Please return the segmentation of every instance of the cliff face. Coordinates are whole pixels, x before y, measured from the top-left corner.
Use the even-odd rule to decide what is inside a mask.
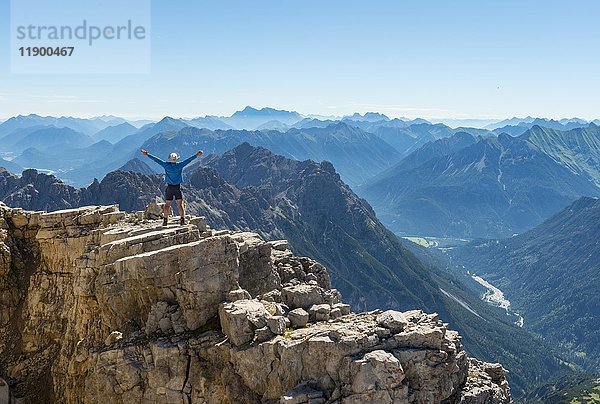
[[[499,364],[486,364],[467,357],[457,333],[448,329],[436,316],[419,311],[351,313],[331,284],[325,267],[310,258],[293,256],[285,241],[265,242],[253,233],[210,230],[202,218],[193,218],[188,225],[162,227],[138,214],[127,214],[112,206],[88,207],[51,213],[26,211],[0,206],[0,377],[7,382],[12,398],[24,403],[137,403],[141,402],[234,403],[282,402],[286,403],[433,402],[505,403],[511,400],[504,369]]]

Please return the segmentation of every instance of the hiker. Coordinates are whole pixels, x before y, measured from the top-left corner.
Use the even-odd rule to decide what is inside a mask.
[[[194,155],[178,163],[180,157],[178,153],[173,152],[169,154],[167,163],[155,156],[151,155],[147,150],[143,149],[140,151],[143,155],[148,157],[163,167],[165,171],[165,180],[167,184],[165,195],[166,202],[163,207],[163,226],[167,226],[170,213],[172,200],[175,198],[180,216],[180,224],[185,225],[185,211],[181,189],[181,184],[183,180],[182,172],[183,168],[196,158],[203,154],[203,151],[199,151]]]

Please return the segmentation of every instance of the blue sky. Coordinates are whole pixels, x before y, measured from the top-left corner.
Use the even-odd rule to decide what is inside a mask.
[[[600,31],[597,27],[600,1],[423,1],[214,1],[152,0],[151,52],[151,73],[122,75],[14,75],[10,69],[10,16],[8,0],[2,0],[0,9],[0,117],[31,113],[58,115],[89,116],[108,114],[133,117],[228,115],[246,105],[265,106],[295,110],[304,114],[341,115],[355,112],[378,111],[393,116],[436,118],[499,118],[530,115],[555,118],[566,117],[600,118]]]

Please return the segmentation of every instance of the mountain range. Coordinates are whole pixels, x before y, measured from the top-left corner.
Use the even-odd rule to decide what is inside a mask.
[[[559,347],[574,362],[591,371],[600,372],[600,271],[600,199],[583,197],[530,231],[508,239],[475,241],[468,245],[451,250],[450,253],[460,267],[482,276],[503,291],[514,307],[523,316],[525,326]]]
[[[359,194],[369,201],[388,228],[400,234],[467,238],[488,237],[504,237],[525,231],[542,222],[581,196],[600,196],[600,189],[597,185],[600,130],[594,125],[566,132],[555,131],[535,126],[517,138],[504,134],[497,137],[473,137],[464,133],[426,145],[405,158],[393,167],[383,172],[358,189]]]
[[[350,184],[357,185],[399,160],[400,153],[377,136],[345,123],[336,122],[324,128],[313,127],[302,129],[292,128],[283,133],[277,130],[248,131],[244,130],[214,130],[194,128],[186,121],[165,116],[160,122],[148,124],[134,131],[128,123],[106,127],[92,137],[68,128],[57,128],[53,126],[27,126],[16,129],[0,141],[0,151],[16,154],[12,161],[20,166],[41,169],[55,173],[69,183],[80,186],[89,184],[96,178],[101,178],[109,172],[118,168],[137,155],[140,147],[148,148],[152,153],[163,156],[175,150],[181,154],[192,153],[187,146],[190,140],[210,152],[221,153],[245,141],[265,147],[293,158],[332,161]],[[235,118],[246,119],[255,112],[265,113],[265,110],[246,109]],[[284,114],[273,110],[266,113],[277,116]]]
[[[148,123],[138,128],[140,121],[130,122],[114,117],[106,117],[87,119],[42,117],[35,115],[21,116],[10,119],[0,125],[0,152],[12,155],[11,161],[20,166],[54,173],[67,182],[77,186],[84,186],[118,168],[135,156],[140,147],[154,136],[161,134],[169,136],[189,127],[227,133],[211,136],[220,138],[231,135],[232,140],[226,149],[216,147],[215,151],[222,152],[244,141],[266,147],[276,152],[294,158],[332,161],[349,185],[357,186],[397,162],[401,157],[430,141],[450,136],[457,131],[440,124],[433,125],[424,120],[391,119],[380,113],[356,114],[341,118],[328,119],[304,117],[296,112],[265,108],[259,109],[247,107],[227,117],[208,116],[191,119],[180,119],[166,117],[157,122]],[[299,150],[284,147],[287,139],[291,138],[290,143],[299,145]],[[350,146],[348,152],[340,147],[346,141]],[[153,150],[157,154],[166,154],[172,150]],[[480,135],[481,130],[464,129]],[[321,146],[319,136],[324,136],[325,140]],[[257,130],[246,132],[248,128]],[[335,137],[334,145],[330,140]]]
[[[41,117],[34,115],[11,118],[0,125],[0,150],[10,171],[20,172],[21,166],[53,173],[74,186],[85,186],[119,168],[138,155],[141,146],[162,157],[175,150],[183,155],[194,153],[197,147],[209,153],[221,154],[245,141],[294,159],[332,162],[344,181],[369,200],[384,223],[396,233],[467,238],[478,237],[501,237],[528,230],[579,197],[596,195],[600,180],[598,126],[576,119],[555,121],[535,118],[513,119],[502,124],[525,127],[526,132],[514,139],[487,129],[451,128],[442,124],[432,124],[424,120],[391,119],[380,113],[355,114],[340,118],[318,118],[304,117],[293,111],[247,107],[228,117],[209,116],[191,119],[166,118],[140,127],[116,117],[103,117],[90,119]],[[536,125],[535,122],[562,125],[588,125],[570,130],[558,130]],[[251,127],[257,124],[260,130],[240,130],[233,127]],[[101,129],[88,136],[91,127]],[[156,171],[160,168],[150,162],[150,169]]]
[[[578,118],[565,118],[558,120],[543,118],[536,118],[530,116],[523,118],[519,118],[515,117],[490,124],[484,127],[487,129],[501,132],[502,128],[510,128],[521,127],[527,129],[537,125],[559,130],[567,130],[586,126],[593,122]]]
[[[231,117],[222,119],[226,123],[237,129],[255,129],[269,121],[277,121],[286,125],[291,125],[299,121],[303,118],[299,113],[292,111],[279,110],[271,108],[263,108],[259,110],[249,106],[240,111],[235,112]]]
[[[176,133],[161,133],[145,142],[142,147],[159,156],[165,156],[170,150],[175,150],[183,156],[194,154],[200,148],[206,153],[221,154],[244,142],[257,146],[264,147],[276,153],[298,160],[311,159],[315,161],[326,160],[332,162],[344,180],[351,185],[359,184],[400,159],[400,153],[376,136],[362,130],[339,122],[325,128],[291,129],[284,133],[276,131],[213,131],[187,127]]]
[[[600,127],[592,123],[586,127],[578,128],[566,131],[561,131],[538,126],[533,127],[523,135],[523,138],[533,144],[560,164],[566,167],[575,174],[580,175],[590,180],[598,186],[600,186]]]
[[[73,130],[84,134],[90,136],[99,131],[109,126],[124,123],[125,119],[114,117],[102,117],[87,119],[83,118],[65,117],[43,117],[35,114],[31,114],[26,116],[21,115],[11,118],[0,124],[0,138],[9,134],[15,130],[35,126],[53,126],[59,128],[69,128]]]
[[[114,144],[126,137],[133,134],[138,131],[138,128],[126,122],[120,124],[112,126],[107,127],[95,133],[93,137],[96,141],[100,141],[105,140],[113,144]]]
[[[513,324],[502,312],[480,300],[463,282],[460,276],[421,261],[394,235],[382,225],[367,202],[356,196],[328,162],[298,161],[274,154],[266,149],[243,143],[225,154],[208,156],[188,171],[184,190],[189,211],[206,216],[211,227],[256,231],[268,239],[287,238],[294,253],[316,257],[327,266],[334,284],[357,309],[369,309],[378,306],[402,309],[421,308],[436,311],[464,335],[467,349],[487,360],[501,360],[512,371],[511,382],[517,395],[540,380],[568,371],[547,345]],[[154,202],[164,185],[160,176],[123,171],[115,171],[86,188],[76,189],[51,176],[28,170],[20,177],[0,172],[0,199],[11,206],[21,206],[27,209],[61,209],[87,204],[102,204],[119,203],[122,209],[132,211],[143,209],[150,202]],[[148,159],[127,165],[139,169]]]
[[[600,370],[598,322],[598,246],[600,179],[600,127],[580,119],[515,118],[483,128],[451,127],[422,120],[393,119],[380,113],[355,114],[342,117],[307,117],[293,111],[247,107],[228,117],[207,116],[189,119],[166,117],[156,122],[142,122],[113,117],[86,118],[19,116],[0,123],[0,167],[0,201],[30,210],[56,210],[85,205],[118,203],[123,210],[136,211],[159,199],[164,185],[159,166],[139,154],[142,147],[163,158],[173,150],[185,157],[203,149],[206,157],[187,166],[184,191],[190,212],[206,216],[211,227],[253,231],[270,240],[287,238],[294,253],[314,257],[327,266],[335,284],[358,310],[381,307],[435,311],[463,335],[468,352],[483,359],[503,362],[511,372],[511,385],[517,396],[550,379],[527,397],[554,397],[553,388],[571,389],[569,369]],[[477,273],[504,291],[514,310],[524,317],[524,328],[518,327],[504,309],[492,306],[481,299],[482,286],[470,277]],[[393,234],[477,239],[463,246],[446,249],[423,248]],[[28,169],[18,176],[23,167],[38,167],[57,176]]]

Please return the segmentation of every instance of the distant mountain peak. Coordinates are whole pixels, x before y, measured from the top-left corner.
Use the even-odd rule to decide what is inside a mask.
[[[253,152],[259,150],[266,154],[273,154],[271,151],[265,148],[258,146],[252,146],[249,142],[245,141],[244,142],[240,144],[232,149],[224,153],[225,154],[237,154],[241,153],[244,154]]]
[[[362,115],[361,114],[358,112],[347,118],[351,120],[356,120],[373,122],[382,121],[380,120],[388,121],[391,119],[385,115],[378,112],[367,112]]]
[[[269,107],[265,107],[258,109],[251,106],[246,106],[243,110],[235,112],[232,116],[260,114],[262,115],[267,114],[295,114],[300,115],[294,111],[282,110]]]
[[[138,158],[130,159],[126,164],[119,168],[119,170],[124,171],[135,172],[147,175],[157,174],[150,166]]]
[[[356,127],[354,126],[352,126],[347,123],[343,121],[336,121],[327,126],[330,128],[334,128],[351,129],[356,129]]]
[[[230,117],[222,117],[221,120],[237,129],[255,130],[262,125],[275,120],[289,126],[303,119],[302,115],[295,111],[280,110],[269,107],[258,109],[247,105],[243,110],[234,112]]]
[[[169,116],[165,116],[165,117],[161,119],[158,123],[171,122],[175,122],[175,121],[179,122],[179,120],[175,118]]]
[[[504,132],[499,134],[497,139],[500,144],[504,144],[511,141],[513,138],[511,135]]]
[[[544,131],[545,127],[544,127],[539,124],[537,124],[533,125],[530,129],[532,131]]]
[[[156,123],[145,125],[142,129],[149,127],[152,128],[166,128],[169,130],[177,129],[181,129],[189,125],[185,122],[179,119],[174,118],[167,116],[162,119]]]
[[[255,108],[250,106],[246,106],[241,112],[250,113],[254,112],[258,112],[259,110]],[[263,109],[265,109],[264,107]]]

